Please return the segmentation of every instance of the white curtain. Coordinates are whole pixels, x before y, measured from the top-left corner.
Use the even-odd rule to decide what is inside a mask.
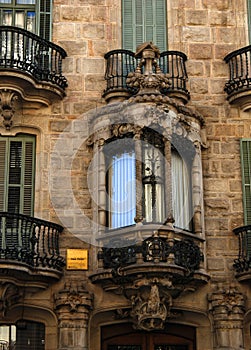
[[[110,227],[115,228],[122,227],[134,224],[134,220],[136,213],[136,186],[135,151],[130,151],[132,152],[127,152],[113,156],[111,165],[109,171],[109,203]]]
[[[175,221],[175,226],[183,229],[190,230],[191,214],[190,205],[191,207],[190,200],[190,190],[189,185],[190,187],[189,175],[187,167],[185,162],[180,155],[176,151],[172,151],[172,164],[171,162],[172,170],[172,199],[173,213]]]

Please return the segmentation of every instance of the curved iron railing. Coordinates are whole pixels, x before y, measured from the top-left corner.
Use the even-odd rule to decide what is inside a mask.
[[[228,64],[229,70],[229,79],[225,86],[225,90],[228,95],[232,94],[234,92],[239,92],[240,90],[247,89],[251,88],[251,45],[232,52],[224,58],[225,62]]]
[[[105,94],[116,91],[122,91],[127,92],[132,95],[136,93],[137,89],[130,88],[126,83],[127,76],[130,72],[134,72],[140,59],[136,59],[134,52],[127,50],[120,49],[111,51],[105,54],[106,64],[105,80],[107,84],[104,93]],[[186,87],[187,75],[185,64],[187,57],[184,53],[176,51],[166,51],[161,53],[159,60],[159,66],[163,73],[167,73],[170,77],[170,85],[168,89],[161,91],[165,94],[168,94],[168,92],[181,91],[188,95],[190,95]]]
[[[37,81],[46,81],[55,84],[64,90],[67,86],[67,80],[62,74],[62,59],[66,58],[66,53],[64,49],[24,29],[10,26],[0,26],[0,40],[1,44],[0,49],[0,70],[5,69],[14,69],[30,73]]]
[[[238,234],[239,242],[239,253],[238,258],[234,260],[234,267],[238,273],[244,272],[249,270],[250,268],[251,270],[251,224],[246,226],[239,227],[233,230],[233,231],[237,236]]]
[[[62,231],[63,227],[57,224],[47,221],[20,214],[16,214],[7,212],[0,212],[0,260],[10,260],[24,263],[32,267],[44,267],[56,269],[60,271],[65,264],[63,257],[60,255],[59,246],[59,235]]]
[[[117,247],[104,247],[98,254],[98,260],[103,260],[103,268],[112,268],[113,270],[134,264],[137,264],[137,254],[141,255],[144,262],[162,262],[167,263],[169,257],[172,253],[174,256],[174,260],[175,264],[186,269],[186,271],[192,274],[195,270],[199,269],[200,264],[203,259],[203,254],[198,246],[190,239],[186,239],[175,241],[173,245],[169,244],[166,239],[159,237],[151,237],[146,239],[140,244],[133,244],[129,246]]]
[[[169,91],[182,91],[189,95],[186,85],[187,79],[188,78],[185,63],[188,57],[184,53],[177,51],[165,51],[160,54],[159,63],[160,68],[162,72],[170,76],[169,82],[170,80],[170,85],[168,89],[161,91],[165,94],[168,94]]]
[[[137,61],[135,57],[133,52],[129,50],[117,49],[119,50],[114,50],[109,52],[105,54],[104,58],[106,59],[106,66],[105,79],[107,83],[106,90],[103,92],[106,93],[116,91],[123,91],[133,93],[134,91],[126,85],[126,80],[129,73],[134,71],[137,65]]]

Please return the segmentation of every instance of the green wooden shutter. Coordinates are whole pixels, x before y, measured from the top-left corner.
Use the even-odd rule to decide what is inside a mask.
[[[6,200],[5,196],[6,178],[6,161],[5,163],[6,155],[6,140],[1,140],[0,138],[0,211],[5,211],[5,200]]]
[[[166,30],[167,26],[166,19],[166,0],[122,0],[122,28],[123,48],[130,50],[135,51],[137,46],[147,41],[151,41],[158,46],[161,51],[166,51]]]
[[[251,0],[247,0],[247,7],[248,23],[248,27],[249,39],[249,43],[251,43]]]
[[[242,139],[240,144],[241,154],[242,175],[243,193],[243,197],[244,215],[245,225],[247,225],[251,224],[251,139]]]
[[[38,14],[37,12],[38,20],[38,35],[44,39],[50,41],[52,36],[51,34],[52,20],[52,0],[39,0],[38,3]]]
[[[18,137],[0,137],[0,210],[9,212],[22,213],[28,215],[33,215],[34,179],[35,165],[35,137],[25,135]]]

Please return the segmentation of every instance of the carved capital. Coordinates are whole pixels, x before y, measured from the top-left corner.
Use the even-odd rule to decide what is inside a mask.
[[[238,314],[242,318],[245,312],[245,298],[241,292],[239,292],[236,286],[231,285],[227,287],[220,286],[212,293],[208,296],[209,304],[209,309],[215,319],[219,319],[224,320],[224,315],[226,321],[229,320],[229,317],[234,315],[235,319]]]
[[[92,297],[81,282],[75,281],[70,281],[65,283],[64,288],[54,295],[55,305],[55,309],[58,315],[60,321],[63,322],[68,323],[68,321],[76,321],[80,319],[88,321],[89,312],[92,307]]]

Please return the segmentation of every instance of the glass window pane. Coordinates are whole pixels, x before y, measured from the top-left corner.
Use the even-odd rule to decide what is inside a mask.
[[[113,228],[121,227],[129,225],[134,224],[134,219],[136,212],[136,200],[135,193],[136,195],[135,166],[135,154],[133,151],[129,153],[125,152],[125,153],[114,156],[112,160],[112,165],[110,171],[110,204],[111,226]]]
[[[0,0],[0,3],[3,4],[11,4],[11,0]]]
[[[28,11],[27,14],[27,19],[26,28],[27,30],[33,32],[34,34],[35,30],[35,12],[33,11]]]
[[[4,10],[3,13],[3,25],[6,25],[11,26],[12,24],[12,14],[13,14],[12,10]]]
[[[25,15],[24,11],[16,11],[15,16],[15,26],[20,28],[24,28],[24,21]]]
[[[26,4],[27,5],[32,4],[36,4],[36,1],[34,0],[17,0],[16,3],[19,4]]]

